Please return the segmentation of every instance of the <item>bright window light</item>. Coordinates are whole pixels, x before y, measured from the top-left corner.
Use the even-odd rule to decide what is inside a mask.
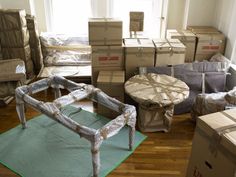
[[[92,17],[91,8],[91,0],[52,0],[52,30],[53,32],[62,33],[66,33],[66,34],[70,33],[74,34],[87,35],[88,33],[88,18]]]
[[[140,11],[144,12],[144,33],[150,37],[160,37],[161,11],[162,1],[160,0],[112,0],[111,7],[112,5],[111,16],[115,18],[115,17],[119,18],[123,20],[123,28],[124,36],[129,36],[129,12],[132,11]]]

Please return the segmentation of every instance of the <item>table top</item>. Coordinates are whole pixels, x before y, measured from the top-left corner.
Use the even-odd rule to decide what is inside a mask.
[[[177,104],[181,102],[186,99],[189,95],[189,88],[186,83],[180,80],[170,76],[160,74],[148,73],[149,74],[136,75],[130,78],[125,84],[125,90],[127,94],[131,96],[134,100],[141,104],[149,105],[152,104],[157,104],[161,106],[167,106],[173,104]]]

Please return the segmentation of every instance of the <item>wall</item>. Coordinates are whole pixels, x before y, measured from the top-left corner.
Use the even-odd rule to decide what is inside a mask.
[[[0,0],[0,5],[1,3],[2,8],[6,8],[25,9],[27,13],[31,14],[32,10],[31,12],[30,1],[31,0]]]
[[[209,26],[213,25],[215,11],[216,5],[216,0],[188,0],[189,2],[189,4],[187,16],[187,25],[198,25],[205,26],[203,25]]]
[[[169,0],[168,10],[167,21],[167,29],[183,29],[184,25],[185,6],[186,0]]]
[[[227,43],[225,53],[226,57],[230,59],[236,64],[236,32],[235,34],[236,29],[236,25],[235,21],[236,17],[236,4],[235,0],[217,0],[217,4],[215,14],[214,22],[214,26],[224,33],[226,35],[227,39]]]

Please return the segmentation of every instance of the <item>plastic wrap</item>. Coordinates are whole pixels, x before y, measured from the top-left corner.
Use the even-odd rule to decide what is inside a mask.
[[[45,66],[59,66],[78,65],[82,65],[91,64],[91,49],[89,45],[88,44],[88,38],[86,37],[70,36],[59,34],[42,33],[40,36],[40,40],[42,45],[42,49],[44,61]]]
[[[1,31],[0,30],[1,45],[4,47],[23,47],[29,44],[29,32],[27,28],[25,26],[24,28],[17,30]]]
[[[90,51],[73,51],[67,50],[69,51],[65,51],[57,52],[56,50],[48,53],[48,54],[44,59],[44,64],[47,66],[59,66],[82,65],[87,65],[91,64]]]
[[[192,119],[195,120],[196,120],[198,116],[206,115],[207,114],[214,113],[220,111],[222,111],[229,108],[235,108],[236,106],[236,87],[233,88],[233,89],[228,92],[222,92],[207,94],[199,94],[196,98],[194,105],[193,104],[191,115],[192,113]]]
[[[99,148],[103,141],[104,140],[118,133],[120,129],[126,125],[126,124],[130,126],[130,131],[129,136],[130,140],[129,144],[129,148],[132,149],[133,147],[134,136],[136,120],[136,111],[134,106],[128,105],[121,102],[115,99],[110,97],[100,90],[92,86],[93,85],[79,84],[65,79],[64,77],[55,76],[51,77],[37,81],[27,86],[18,87],[15,92],[16,92],[16,107],[18,115],[24,129],[26,126],[26,121],[25,117],[24,108],[25,103],[30,106],[42,113],[55,120],[91,142],[91,147],[92,157],[94,172],[93,176],[98,176],[100,164]],[[113,120],[108,123],[98,130],[81,125],[71,119],[67,116],[62,113],[61,109],[62,107],[77,101],[79,101],[84,98],[89,98],[111,109],[120,113],[120,115]],[[64,88],[71,92],[70,94],[60,97],[56,98],[53,102],[46,102],[39,101],[35,99],[30,95],[46,89],[49,87],[55,88],[55,95],[60,96],[60,88]]]
[[[125,89],[126,93],[130,95],[134,100],[143,105],[149,105],[151,104],[158,105],[161,107],[179,103],[181,102],[188,97],[189,93],[189,87],[183,82],[173,77],[172,77],[165,75],[159,75],[152,73],[148,73],[150,74],[136,75],[134,76],[128,80],[125,84]]]

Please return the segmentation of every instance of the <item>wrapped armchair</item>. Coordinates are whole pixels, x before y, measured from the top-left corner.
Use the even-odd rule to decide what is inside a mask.
[[[191,115],[193,120],[196,121],[197,117],[200,116],[216,112],[226,110],[224,109],[229,109],[233,107],[235,107],[236,109],[236,87],[233,88],[233,89],[228,92],[223,92],[204,94],[200,94],[197,96],[194,104],[191,111]]]

